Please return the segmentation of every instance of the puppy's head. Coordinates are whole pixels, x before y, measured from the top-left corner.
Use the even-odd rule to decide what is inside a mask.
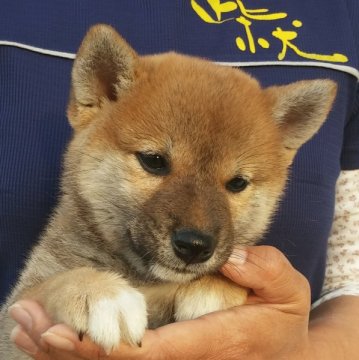
[[[237,69],[221,67],[206,61],[172,53],[141,57],[110,27],[99,25],[92,28],[84,39],[73,67],[72,86],[68,115],[75,133],[66,158],[66,180],[69,192],[75,197],[93,230],[104,243],[104,247],[123,257],[140,271],[162,280],[183,281],[214,271],[226,261],[235,244],[254,244],[265,230],[285,185],[288,168],[299,147],[315,134],[327,116],[335,96],[336,85],[328,80],[303,81],[285,86],[262,89],[256,80]]]

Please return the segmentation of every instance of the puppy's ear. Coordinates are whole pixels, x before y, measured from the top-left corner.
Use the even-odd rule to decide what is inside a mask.
[[[81,45],[73,65],[72,74],[72,84],[68,109],[68,115],[70,122],[74,129],[78,129],[87,125],[106,101],[116,101],[121,94],[129,88],[134,80],[134,69],[137,56],[135,52],[117,32],[112,27],[105,25],[96,25],[91,28],[86,35]]]
[[[292,159],[299,147],[309,140],[319,129],[324,122],[332,106],[336,93],[337,87],[336,83],[330,80],[325,79],[323,80],[309,80],[296,82],[288,85],[271,87],[265,90],[272,98],[273,104],[272,111],[272,115],[277,124],[283,132],[284,147],[288,150],[288,156]]]

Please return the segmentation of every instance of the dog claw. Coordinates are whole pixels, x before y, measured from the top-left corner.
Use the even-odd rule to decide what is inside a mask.
[[[81,342],[83,341],[84,334],[85,333],[81,331],[81,332],[78,333],[78,337]]]

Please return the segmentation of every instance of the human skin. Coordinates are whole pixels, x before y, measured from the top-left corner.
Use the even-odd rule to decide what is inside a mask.
[[[30,353],[35,360],[61,360],[98,359],[119,360],[126,359],[141,360],[164,359],[271,359],[275,360],[318,359],[354,359],[359,352],[359,327],[359,297],[345,296],[328,301],[310,313],[310,287],[304,276],[294,269],[282,253],[273,247],[265,246],[237,249],[222,270],[224,274],[240,285],[254,289],[246,305],[206,315],[198,319],[171,324],[146,332],[141,347],[135,348],[121,343],[119,348],[108,355],[85,336],[83,342],[79,340],[77,334],[63,324],[53,325],[41,307],[36,302],[23,300],[9,310],[12,316],[20,325],[13,330],[12,338],[16,345]]]

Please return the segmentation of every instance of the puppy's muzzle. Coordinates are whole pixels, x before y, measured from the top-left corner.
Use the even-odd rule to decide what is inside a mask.
[[[212,236],[208,235],[194,229],[181,229],[173,232],[171,239],[171,243],[176,256],[182,260],[187,264],[199,263],[207,261],[212,256],[215,249],[216,241]]]

